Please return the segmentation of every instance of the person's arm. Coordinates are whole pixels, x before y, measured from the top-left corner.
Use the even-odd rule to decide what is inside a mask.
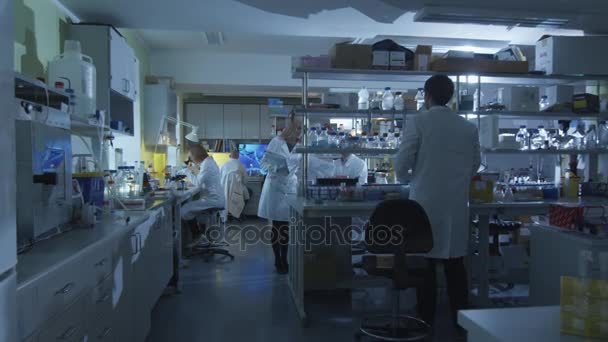
[[[368,167],[366,162],[364,161],[366,160],[361,160],[363,161],[363,165],[359,176],[359,183],[360,185],[367,184],[368,174]]]
[[[420,144],[420,134],[416,123],[417,119],[413,118],[406,123],[406,129],[402,141],[400,149],[394,161],[394,166],[397,178],[399,182],[404,183],[409,180],[409,171],[414,170],[417,156]]]
[[[472,176],[476,174],[478,171],[481,164],[481,160],[480,145],[479,136],[477,128],[473,128],[473,163]]]

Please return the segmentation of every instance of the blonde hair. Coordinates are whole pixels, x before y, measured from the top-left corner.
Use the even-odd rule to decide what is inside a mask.
[[[189,147],[189,152],[192,158],[195,162],[201,162],[206,159],[209,155],[205,148],[201,145],[200,144],[196,144]]]
[[[295,113],[291,111],[289,118],[286,128],[282,131],[281,136],[286,142],[294,144],[298,142],[301,132],[298,132],[298,128],[302,128],[302,122],[295,117]]]

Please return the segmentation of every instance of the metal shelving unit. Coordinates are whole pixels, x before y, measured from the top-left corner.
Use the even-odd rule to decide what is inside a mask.
[[[491,154],[511,154],[534,155],[571,155],[575,154],[580,155],[593,155],[608,154],[608,150],[604,149],[564,149],[560,150],[554,149],[544,149],[530,150],[508,149],[501,148],[491,149],[486,148],[482,149],[482,153]]]
[[[408,111],[384,110],[368,110],[346,109],[341,108],[339,109],[332,109],[310,108],[300,108],[295,110],[295,114],[299,116],[303,116],[307,114],[310,116],[330,116],[333,118],[368,118],[370,115],[374,118],[391,118],[397,115],[405,115]]]
[[[379,149],[357,148],[352,149],[350,148],[345,149],[333,148],[314,148],[298,147],[294,149],[294,153],[307,154],[345,154],[345,153],[361,155],[392,155],[396,154],[400,150],[396,149]]]
[[[531,112],[509,111],[482,111],[478,112],[468,111],[458,111],[458,114],[463,115],[470,115],[491,116],[499,116],[502,118],[513,118],[518,119],[522,118],[529,119],[554,120],[558,120],[562,119],[567,120],[577,119],[582,120],[608,120],[608,113],[588,113],[580,114],[582,113],[564,112]]]
[[[73,116],[71,118],[71,131],[78,134],[85,136],[98,136],[100,133],[100,129],[102,129],[104,134],[110,131],[110,128],[106,126],[97,125],[89,123],[86,119]]]

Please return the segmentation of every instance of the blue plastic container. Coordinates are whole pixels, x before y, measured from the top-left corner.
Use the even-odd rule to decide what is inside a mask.
[[[97,207],[102,208],[104,203],[104,196],[105,182],[103,173],[79,173],[73,175],[73,179],[77,180],[81,189],[85,203],[93,205]]]

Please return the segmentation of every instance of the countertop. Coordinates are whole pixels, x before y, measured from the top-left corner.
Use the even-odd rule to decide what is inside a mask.
[[[152,197],[146,201],[146,210],[153,210],[165,205],[167,202],[178,203],[182,204],[190,199],[195,196],[199,194],[201,188],[192,188],[185,190],[173,190],[170,192],[168,192],[166,197]]]
[[[542,233],[544,232],[554,234],[565,237],[569,239],[574,240],[591,245],[604,246],[608,246],[608,238],[589,234],[582,233],[577,231],[564,229],[557,227],[542,225],[530,225],[529,228],[532,234],[537,233]]]
[[[468,340],[472,342],[484,341],[485,342],[510,342],[514,341],[521,342],[536,342],[540,341],[563,342],[590,341],[581,337],[560,334],[560,310],[559,306],[547,306],[544,307],[508,308],[494,309],[472,310],[466,310],[458,312],[458,324],[468,331]]]
[[[144,211],[136,211],[132,212],[124,212],[130,219],[128,226],[126,220],[117,216],[113,217],[108,217],[96,224],[94,228],[77,228],[56,237],[35,244],[32,249],[18,256],[17,271],[17,275],[18,289],[24,287],[40,278],[40,277],[65,263],[77,258],[87,249],[94,246],[116,238],[122,234],[125,234],[132,229],[147,220],[150,215]]]

